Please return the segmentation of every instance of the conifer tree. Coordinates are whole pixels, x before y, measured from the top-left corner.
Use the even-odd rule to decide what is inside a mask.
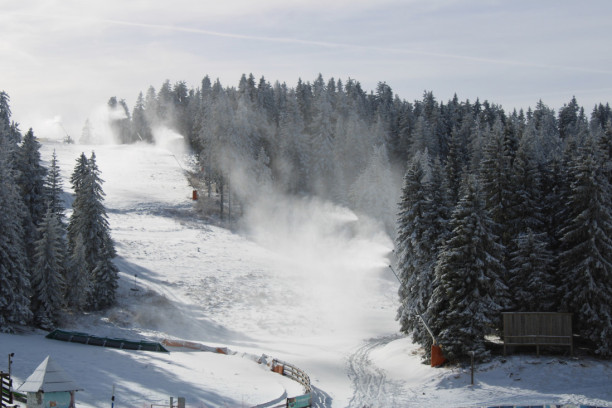
[[[93,310],[101,310],[113,304],[115,299],[115,291],[117,287],[118,270],[111,260],[116,256],[113,242],[110,236],[110,228],[103,202],[104,193],[101,187],[102,181],[99,176],[99,170],[96,163],[95,153],[92,152],[91,158],[85,159],[84,153],[78,160],[76,167],[71,179],[75,190],[75,199],[73,203],[73,211],[68,228],[70,247],[73,259],[80,251],[84,251],[84,270],[89,279],[89,297],[87,301],[87,307]],[[85,282],[85,278],[79,277],[79,281]],[[79,248],[79,243],[84,248]]]
[[[142,92],[140,92],[136,101],[132,114],[133,129],[135,136],[136,141],[144,141],[151,142],[153,138],[152,135],[151,127],[148,121],[146,112],[145,107],[145,103],[144,98]]]
[[[575,314],[576,329],[585,340],[591,341],[597,354],[607,357],[612,355],[612,287],[612,212],[610,206],[612,194],[601,160],[602,155],[593,139],[588,139],[586,145],[580,149],[573,162],[570,171],[574,175],[570,186],[571,190],[567,205],[569,212],[568,222],[562,230],[560,261],[560,271],[563,278],[562,290],[564,304],[567,310]]]
[[[445,208],[445,203],[440,194],[442,184],[439,176],[441,169],[432,162],[427,151],[416,154],[411,160],[405,175],[401,200],[399,206],[398,231],[396,243],[398,262],[398,270],[401,283],[399,293],[401,303],[397,315],[402,332],[412,334],[413,340],[424,346],[427,350],[431,344],[431,338],[424,327],[421,318],[428,322],[434,317],[429,313],[428,306],[432,293],[432,284],[438,248],[446,235],[445,226],[446,217],[441,209]]]
[[[607,175],[608,180],[610,185],[612,185],[612,121],[609,120],[599,138],[599,147],[601,151],[602,157],[603,169]]]
[[[478,359],[486,359],[490,353],[485,349],[485,335],[493,332],[499,327],[500,313],[508,289],[500,277],[503,267],[499,255],[502,250],[494,233],[493,222],[486,211],[479,184],[473,176],[464,178],[462,189],[462,197],[453,212],[450,223],[452,230],[437,259],[433,284],[433,293],[428,312],[436,318],[431,320],[431,326],[440,343],[444,345],[445,355],[451,360],[461,359],[467,356],[469,351],[474,351]]]
[[[32,307],[35,323],[42,328],[49,329],[53,328],[58,321],[58,314],[64,304],[65,247],[64,237],[65,233],[56,214],[49,208],[43,219],[39,228],[40,239],[35,243],[35,247],[32,272],[32,288],[33,292]]]
[[[87,248],[84,243],[82,235],[78,234],[75,238],[73,248],[66,265],[66,282],[64,298],[68,309],[78,312],[84,311],[87,307],[87,302],[90,297],[91,289],[91,274],[87,267],[87,261],[85,252]]]
[[[84,153],[83,153],[77,158],[76,165],[70,179],[76,198],[82,195],[82,187],[88,171],[88,160]],[[85,215],[81,212],[77,211],[73,211],[67,227],[67,236],[69,251],[73,255],[75,252],[77,237],[83,233],[79,228],[83,225],[83,221],[79,219]],[[73,209],[75,205],[73,201]]]
[[[18,173],[17,182],[21,189],[22,198],[27,210],[24,220],[25,243],[29,261],[33,258],[34,250],[34,244],[39,238],[38,227],[44,216],[46,209],[44,189],[46,170],[42,165],[40,161],[40,144],[35,137],[31,128],[23,137],[23,142],[19,149],[16,162]]]
[[[512,170],[512,152],[508,149],[501,121],[498,117],[488,133],[483,152],[483,157],[480,167],[479,178],[486,210],[492,221],[493,234],[497,237],[500,251],[498,255],[502,262],[503,268],[499,276],[507,286],[509,278],[507,274],[509,254],[513,237],[513,230],[510,222],[512,186],[511,182]],[[509,308],[511,300],[507,293],[498,293],[496,301],[504,308]]]
[[[0,209],[0,270],[0,331],[9,332],[13,330],[14,326],[27,324],[31,320],[30,301],[30,277],[28,271],[23,226],[22,221],[26,215],[27,210],[25,206],[14,176],[13,152],[15,148],[13,141],[8,138],[6,130],[0,129]]]
[[[352,205],[358,212],[375,217],[392,230],[395,223],[395,219],[394,215],[391,211],[394,200],[395,194],[392,188],[392,176],[385,147],[382,146],[374,149],[368,161],[368,165],[357,178],[351,187],[349,196],[352,201]]]
[[[552,274],[554,270],[551,243],[548,233],[542,195],[541,176],[536,160],[532,145],[525,138],[520,142],[512,170],[511,186],[507,216],[507,228],[511,241],[507,252],[509,257],[507,264],[511,297],[515,304],[515,310],[522,311],[553,311],[554,299],[556,295]]]
[[[63,183],[60,172],[56,153],[54,149],[52,156],[46,179],[44,185],[46,200],[46,205],[56,217],[63,227],[65,224],[65,209],[62,195],[64,194],[63,187]]]
[[[554,297],[556,293],[553,279],[550,272],[552,260],[552,254],[549,249],[545,233],[536,234],[528,227],[526,230],[514,238],[513,246],[515,250],[510,254],[510,274],[509,285],[512,298],[515,304],[515,310],[522,312],[542,312],[553,311]]]

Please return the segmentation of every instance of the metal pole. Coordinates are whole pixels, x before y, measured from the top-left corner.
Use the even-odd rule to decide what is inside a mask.
[[[423,318],[419,313],[418,315],[432,339],[434,345],[438,344],[437,343],[435,337]],[[391,270],[401,285],[403,285],[403,284],[398,275],[394,269],[391,265],[387,265]]]
[[[432,339],[434,345],[438,344],[437,343],[433,333],[426,323],[422,316],[419,313],[418,316],[421,320],[426,329],[430,335]]]
[[[401,285],[402,283],[399,277],[392,266],[390,265],[387,266],[392,270],[392,271],[395,276],[400,283]]]

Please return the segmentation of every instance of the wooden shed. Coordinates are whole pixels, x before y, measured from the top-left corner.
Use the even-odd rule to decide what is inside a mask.
[[[27,408],[75,408],[75,392],[82,389],[76,384],[54,360],[47,356],[44,360],[18,389],[21,392],[27,394]]]

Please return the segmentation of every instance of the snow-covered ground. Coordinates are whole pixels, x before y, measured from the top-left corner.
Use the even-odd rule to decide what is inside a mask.
[[[95,151],[104,184],[107,210],[119,257],[115,260],[121,272],[117,306],[101,315],[71,316],[62,328],[103,336],[160,341],[164,338],[193,341],[212,346],[224,346],[238,353],[230,355],[172,349],[170,353],[127,351],[46,340],[41,330],[14,335],[0,334],[1,352],[14,352],[12,371],[18,387],[47,355],[51,355],[84,390],[77,393],[78,407],[109,407],[115,384],[115,407],[144,407],[167,403],[170,397],[185,396],[188,407],[248,407],[303,393],[302,386],[255,362],[252,357],[264,354],[290,363],[306,371],[317,390],[317,406],[352,407],[457,407],[549,403],[612,406],[612,364],[592,359],[517,355],[478,366],[472,387],[468,367],[431,368],[420,363],[420,349],[396,332],[397,282],[387,267],[393,242],[374,223],[361,219],[348,210],[316,199],[271,197],[254,203],[235,232],[206,223],[194,216],[191,190],[180,167],[187,165],[176,138],[170,136],[164,145],[68,145],[45,141],[41,153],[47,161],[55,148],[63,174],[65,191],[70,190],[68,181],[79,153]]]

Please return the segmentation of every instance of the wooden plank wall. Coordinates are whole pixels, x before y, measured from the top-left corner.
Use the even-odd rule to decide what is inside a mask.
[[[572,313],[530,312],[509,312],[503,313],[504,329],[504,349],[506,345],[530,345],[569,346],[573,349],[572,338]]]

